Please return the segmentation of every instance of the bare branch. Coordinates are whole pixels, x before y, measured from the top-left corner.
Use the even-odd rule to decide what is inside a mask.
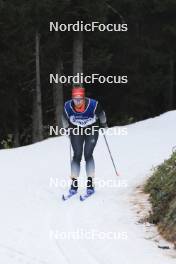
[[[125,20],[122,14],[120,14],[118,10],[113,7],[108,3],[107,2],[107,7],[113,12],[119,16],[123,24],[124,22],[125,24]]]

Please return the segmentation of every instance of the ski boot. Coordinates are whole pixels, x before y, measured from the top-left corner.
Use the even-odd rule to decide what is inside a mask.
[[[93,183],[93,178],[92,177],[88,177],[87,180],[87,194],[90,195],[94,193],[95,191]]]
[[[77,193],[78,187],[78,180],[76,178],[72,178],[72,181],[71,186],[69,190],[69,193],[73,195]]]

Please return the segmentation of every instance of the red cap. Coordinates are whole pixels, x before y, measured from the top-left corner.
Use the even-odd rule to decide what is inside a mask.
[[[82,97],[80,98],[85,97],[85,89],[82,87],[73,87],[72,90],[72,98],[78,97]]]

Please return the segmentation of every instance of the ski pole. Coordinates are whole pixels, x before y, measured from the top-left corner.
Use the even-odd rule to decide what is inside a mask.
[[[115,171],[116,175],[119,176],[119,175],[116,168],[112,155],[111,150],[110,151],[109,145],[107,139],[105,135],[103,135],[105,140],[106,145],[109,152],[110,157]]]

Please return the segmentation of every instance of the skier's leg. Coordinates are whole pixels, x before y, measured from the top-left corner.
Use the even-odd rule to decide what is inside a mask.
[[[98,134],[98,130],[94,135],[86,135],[85,138],[84,155],[86,163],[87,182],[87,188],[93,189],[93,179],[95,175],[95,164],[93,156],[93,152],[97,142],[99,133]]]
[[[71,162],[71,178],[77,179],[78,175],[79,177],[80,169],[80,164],[82,156],[83,149],[84,137],[83,135],[75,135],[71,134],[70,137],[71,143],[73,150],[73,158]]]

